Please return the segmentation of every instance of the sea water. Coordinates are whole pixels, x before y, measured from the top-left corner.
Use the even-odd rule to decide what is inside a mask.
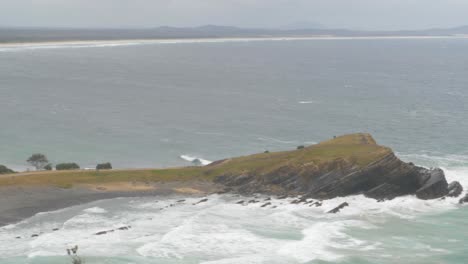
[[[223,158],[259,152],[292,149],[350,132],[370,132],[379,143],[392,147],[403,160],[427,167],[443,167],[449,180],[458,180],[468,189],[468,64],[468,39],[368,39],[298,40],[136,43],[129,45],[53,45],[47,48],[0,48],[0,163],[18,169],[25,169],[27,156],[36,152],[45,153],[52,162],[77,162],[83,167],[93,167],[97,162],[110,161],[116,168],[180,166],[197,159],[204,163]],[[0,228],[0,263],[68,263],[65,248],[76,245],[87,263],[464,263],[468,261],[468,207],[459,206],[456,199],[422,201],[410,196],[380,203],[358,196],[325,201],[322,207],[290,204],[288,200],[272,199],[272,206],[260,207],[262,203],[240,206],[236,201],[252,198],[212,195],[206,203],[192,205],[201,198],[191,198],[179,204],[180,197],[126,198],[101,201],[37,215],[20,223]],[[338,214],[331,215],[324,212],[345,201],[351,205]],[[130,225],[130,230],[121,230],[97,237],[94,233]]]

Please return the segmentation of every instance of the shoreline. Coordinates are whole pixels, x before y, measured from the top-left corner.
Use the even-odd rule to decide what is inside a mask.
[[[468,39],[468,34],[462,34],[458,35],[444,35],[422,36],[417,35],[411,36],[402,36],[398,35],[390,36],[343,36],[327,35],[305,36],[294,36],[272,37],[267,36],[247,37],[232,37],[180,38],[163,38],[141,39],[142,38],[132,39],[100,40],[61,40],[39,41],[11,42],[0,42],[0,51],[18,49],[60,48],[73,47],[73,48],[98,47],[113,47],[122,46],[143,45],[166,44],[179,44],[202,43],[246,42],[261,41],[290,41],[313,40],[377,40],[400,39]]]
[[[214,193],[221,191],[222,187],[210,182],[199,181],[181,182],[174,181],[174,182],[158,182],[149,184],[141,182],[128,183],[122,182],[121,183],[85,184],[70,188],[65,188],[46,186],[10,186],[0,187],[0,227],[18,223],[39,213],[54,211],[69,207],[88,203],[100,200],[127,197],[165,196],[176,195],[192,196],[196,197]]]

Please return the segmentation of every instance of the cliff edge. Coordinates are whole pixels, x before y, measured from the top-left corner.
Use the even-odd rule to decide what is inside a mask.
[[[363,194],[371,198],[382,200],[404,195],[414,194],[421,199],[433,199],[443,197],[451,192],[443,171],[439,169],[428,169],[404,162],[397,158],[390,148],[378,145],[370,134],[358,133],[338,137],[315,145],[292,151],[259,154],[220,161],[205,167],[206,173],[213,173],[217,174],[214,180],[240,193],[262,193],[304,195],[311,198],[324,199],[357,194]]]

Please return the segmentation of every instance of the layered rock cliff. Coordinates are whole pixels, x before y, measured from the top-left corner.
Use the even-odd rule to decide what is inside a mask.
[[[406,163],[397,158],[393,152],[387,147],[379,146],[370,134],[353,134],[339,137],[311,146],[293,151],[273,153],[266,153],[220,161],[210,166],[205,167],[207,173],[216,173],[215,181],[225,185],[240,193],[259,193],[305,195],[312,198],[324,199],[357,194],[363,194],[371,198],[380,199],[391,199],[398,196],[413,194],[422,199],[432,199],[442,197],[449,193],[449,188],[442,169],[428,169],[416,166],[411,163]]]

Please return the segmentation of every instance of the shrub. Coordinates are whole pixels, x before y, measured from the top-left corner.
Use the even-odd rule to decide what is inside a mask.
[[[99,164],[96,166],[96,170],[105,170],[112,169],[112,166],[110,162],[106,162],[108,163],[103,163]]]
[[[48,164],[45,166],[44,167],[45,170],[51,171],[53,169],[53,165],[49,163],[50,164]]]
[[[44,154],[38,153],[34,154],[28,158],[27,162],[36,168],[36,170],[39,170],[44,169],[44,168],[49,162],[47,158]]]
[[[300,149],[304,149],[306,147],[303,145],[301,145],[297,147],[298,151]]]
[[[0,174],[6,174],[15,173],[14,171],[10,169],[3,165],[0,165]]]
[[[56,170],[73,170],[80,169],[79,165],[75,163],[60,163],[62,164],[57,164],[56,166]]]
[[[74,246],[76,247],[68,248],[67,249],[67,254],[71,259],[71,263],[74,264],[81,264],[85,263],[83,259],[78,256],[78,246]]]
[[[271,153],[267,150],[265,150],[264,153]]]

